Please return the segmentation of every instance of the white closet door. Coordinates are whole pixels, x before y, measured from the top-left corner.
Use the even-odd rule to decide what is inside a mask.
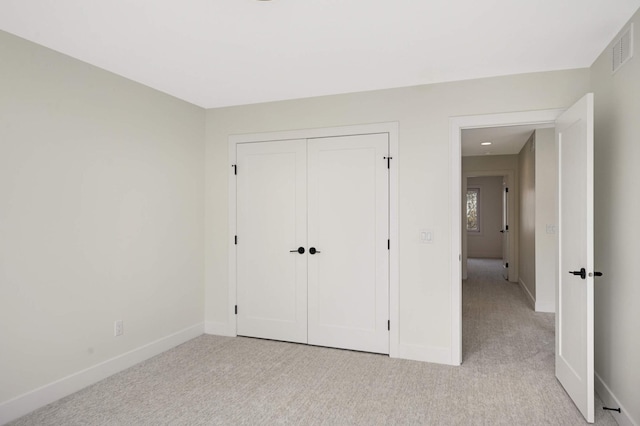
[[[306,140],[285,141],[239,144],[237,148],[237,259],[237,335],[307,343],[307,314],[306,191]],[[296,250],[300,247],[305,248],[305,254],[299,254]]]
[[[388,153],[388,134],[377,134],[316,139],[309,140],[308,145],[308,299],[308,340],[310,344],[389,354],[389,334],[387,326],[389,308],[388,249],[388,173],[386,157]],[[319,251],[312,255],[313,248]]]

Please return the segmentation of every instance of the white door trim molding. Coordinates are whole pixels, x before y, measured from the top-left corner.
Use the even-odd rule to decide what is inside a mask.
[[[462,222],[461,199],[462,182],[461,155],[461,131],[465,129],[491,127],[555,123],[556,118],[565,110],[562,109],[551,109],[545,110],[451,117],[449,121],[450,156],[451,166],[450,210],[452,214],[451,227],[451,269],[450,273],[451,279],[451,345],[450,364],[459,366],[462,362],[462,284],[461,263],[462,247],[461,236]]]
[[[389,134],[389,155],[392,159],[389,176],[389,230],[390,242],[389,265],[389,292],[390,342],[389,353],[390,357],[398,357],[399,347],[399,285],[398,202],[398,141],[399,127],[398,122],[386,122],[360,125],[261,133],[230,135],[228,139],[229,176],[228,210],[229,216],[228,231],[228,278],[227,322],[226,327],[214,328],[225,332],[220,334],[235,336],[237,328],[235,311],[236,299],[236,248],[234,239],[236,227],[236,180],[234,176],[236,160],[236,145],[242,143],[260,142],[295,139],[303,139],[385,133]]]

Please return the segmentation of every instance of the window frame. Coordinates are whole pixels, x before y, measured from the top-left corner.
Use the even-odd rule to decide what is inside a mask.
[[[476,192],[476,217],[477,229],[468,229],[468,223],[469,211],[465,208],[466,223],[465,227],[468,234],[475,235],[482,235],[482,217],[481,213],[482,209],[481,207],[482,205],[481,186],[479,185],[467,186],[467,198],[470,191]],[[466,202],[464,206],[468,206],[468,202]]]

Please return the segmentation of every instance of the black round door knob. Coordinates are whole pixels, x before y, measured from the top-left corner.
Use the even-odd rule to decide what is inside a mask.
[[[315,249],[315,247],[311,247],[309,250],[309,252],[312,256],[313,255],[317,253],[320,253],[320,251]]]
[[[300,247],[296,250],[290,250],[291,254],[292,253],[296,252],[300,254],[304,254],[305,253],[305,249],[302,247]]]

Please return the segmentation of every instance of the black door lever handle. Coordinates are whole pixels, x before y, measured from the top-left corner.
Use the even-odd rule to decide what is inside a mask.
[[[579,271],[569,271],[569,273],[574,275],[582,277],[580,278],[582,279],[586,279],[586,272],[585,268],[581,268],[581,270]]]
[[[320,251],[315,249],[315,247],[311,247],[309,250],[309,252],[312,256],[313,255],[317,253],[321,253]]]
[[[299,247],[298,249],[294,250],[290,250],[291,253],[295,253],[296,252],[300,254],[304,254],[305,250],[303,247]]]

